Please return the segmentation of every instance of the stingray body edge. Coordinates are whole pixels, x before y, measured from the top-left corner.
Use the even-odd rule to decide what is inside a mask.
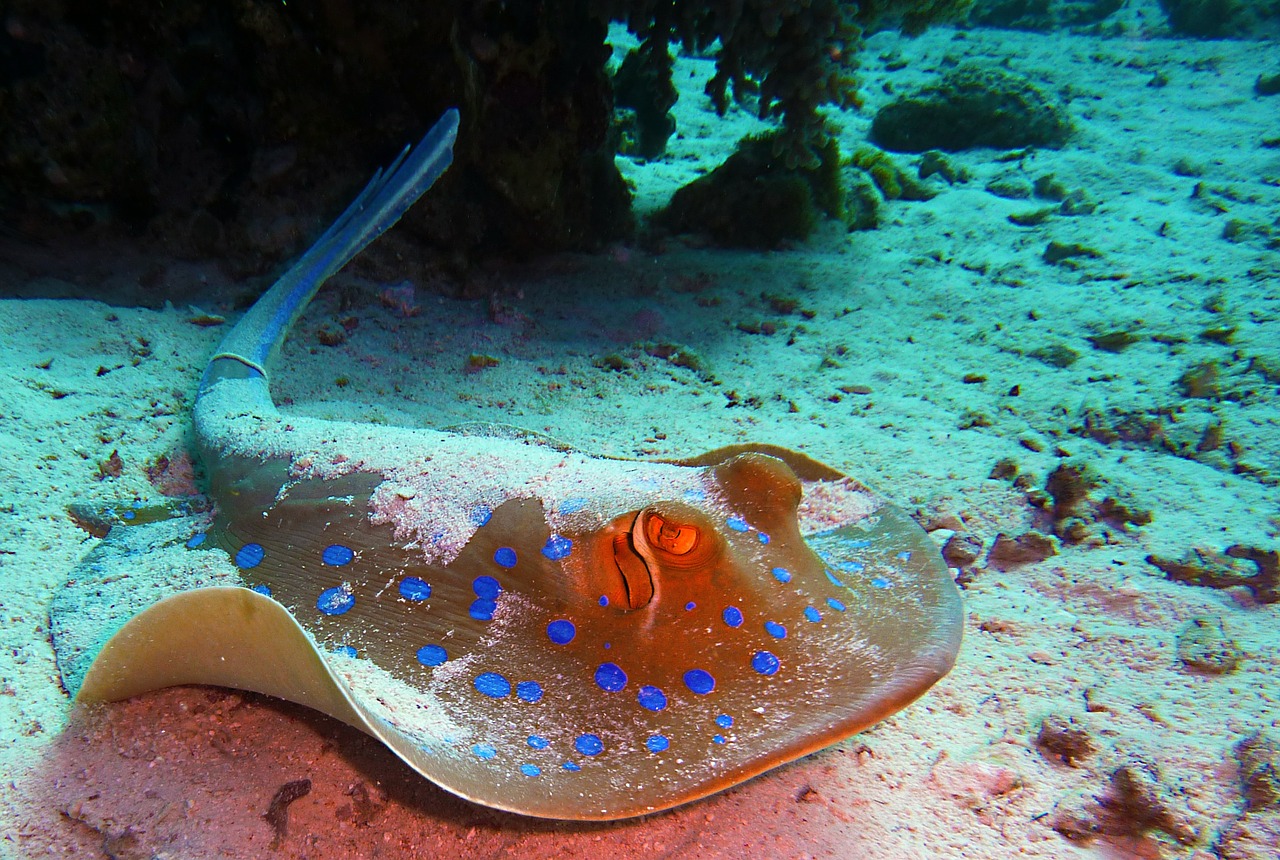
[[[952,667],[964,617],[955,584],[928,537],[912,520],[869,489],[825,464],[772,445],[738,445],[682,461],[647,462],[602,458],[518,434],[480,435],[323,421],[280,414],[270,399],[266,365],[289,326],[324,280],[394,221],[447,165],[458,116],[450,111],[415,150],[373,180],[341,218],[232,330],[206,370],[194,411],[197,441],[217,515],[113,529],[54,601],[55,644],[68,688],[82,701],[112,700],[179,683],[207,683],[255,690],[317,708],[380,739],[416,771],[459,796],[496,808],[546,818],[607,820],[641,815],[696,800],[847,737],[916,700]],[[85,615],[99,584],[133,576],[143,585],[109,620]]]

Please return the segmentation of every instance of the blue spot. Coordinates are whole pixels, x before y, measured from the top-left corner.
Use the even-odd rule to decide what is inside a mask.
[[[348,645],[342,645],[334,649],[335,653],[346,657],[355,658],[358,656],[358,652],[355,647]]]
[[[136,518],[136,513],[133,511],[126,511],[121,514],[121,518],[127,521]]]
[[[744,618],[742,612],[736,607],[730,606],[723,609],[722,617],[725,624],[731,627],[740,627],[744,622]]]
[[[609,601],[607,595],[602,595],[599,599],[599,605],[603,607],[608,605]]]
[[[583,497],[574,497],[576,498],[566,499],[558,504],[557,509],[558,513],[562,514],[568,514],[575,513],[583,509],[587,506],[587,499]]]
[[[845,587],[845,584],[836,578],[832,571],[828,568],[824,568],[824,572],[829,581],[834,585],[838,587]]]
[[[511,684],[505,677],[500,674],[492,672],[486,672],[477,676],[473,683],[476,690],[481,693],[492,698],[503,698],[511,693]]]
[[[495,601],[484,598],[478,598],[469,606],[469,614],[473,619],[485,621],[491,620],[496,607]]]
[[[770,652],[766,651],[759,651],[754,654],[751,661],[752,667],[758,673],[764,675],[773,675],[778,671],[780,664],[778,657]]]
[[[870,547],[872,543],[869,539],[848,540],[846,543],[849,548],[857,549]]]
[[[234,557],[234,561],[237,566],[242,569],[250,569],[259,565],[262,561],[265,555],[265,550],[260,544],[254,543],[249,543],[240,548]]]
[[[787,629],[781,624],[774,621],[766,621],[764,625],[765,631],[775,638],[782,639],[787,637]]]
[[[207,534],[203,532],[198,532],[188,539],[185,545],[187,549],[194,549],[204,544],[207,538]]]
[[[530,735],[527,740],[527,743],[529,747],[537,750],[546,749],[550,744],[549,740],[544,737],[537,735]]]
[[[770,538],[769,534],[763,532],[759,532],[757,536],[761,544],[768,544],[771,538]]]
[[[497,754],[496,749],[490,745],[486,744],[475,744],[472,748],[472,752],[479,758],[483,760],[492,760]]]
[[[903,551],[896,554],[895,558],[901,561],[909,561],[911,557],[911,551]]]
[[[716,724],[722,728],[730,728],[734,723],[733,717],[727,714],[720,714],[715,719]]]
[[[354,551],[348,547],[337,544],[326,546],[322,553],[322,562],[327,565],[340,567],[349,564],[354,558]]]
[[[739,532],[744,532],[748,531],[750,527],[742,517],[734,515],[727,518],[726,523],[727,526],[732,529]]]
[[[684,682],[689,689],[696,694],[701,695],[705,695],[713,691],[716,683],[714,677],[709,673],[701,669],[693,669],[686,672],[683,677]]]
[[[447,659],[447,652],[442,646],[435,644],[431,644],[421,647],[416,653],[417,660],[424,666],[433,667],[443,664]]]
[[[477,597],[493,600],[497,597],[502,590],[501,586],[495,578],[488,576],[479,576],[473,582],[473,590]]]
[[[807,606],[804,611],[804,616],[808,621],[816,623],[821,621],[821,614],[817,609],[811,606]]]
[[[581,770],[581,767],[577,764],[571,761],[567,761],[563,763],[562,768],[567,771],[573,772],[577,772]]]
[[[606,651],[607,650],[611,649],[611,643],[609,642],[605,642],[603,643],[603,647]]]
[[[891,587],[891,583],[887,580],[881,577],[876,577],[871,580],[872,585],[879,588],[887,588]]]
[[[317,609],[327,615],[340,615],[350,610],[355,605],[355,597],[350,591],[340,586],[329,588],[321,592],[316,603]]]
[[[685,611],[690,611],[696,608],[696,603],[690,600],[685,606]]]
[[[667,699],[663,691],[659,688],[652,686],[642,686],[638,693],[638,700],[640,705],[645,708],[652,711],[660,711],[666,708],[667,704]]]
[[[604,749],[602,740],[596,734],[586,733],[577,737],[575,741],[575,747],[580,754],[588,756],[595,756]]]
[[[627,682],[627,676],[621,668],[613,663],[602,663],[595,672],[595,681],[599,687],[610,692],[616,692],[622,690]]]
[[[573,541],[560,535],[551,534],[542,550],[542,554],[550,560],[558,560],[566,557],[571,553]]]
[[[250,590],[266,596],[271,596],[272,593],[270,587],[264,584],[252,586]]]
[[[495,563],[504,568],[511,568],[515,566],[517,562],[517,555],[514,549],[507,547],[500,547],[494,552],[493,559]]]
[[[846,605],[836,598],[827,598],[827,605],[834,610],[841,612],[846,610]]]
[[[530,763],[520,764],[520,771],[525,775],[531,777],[535,777],[541,774],[540,768]]]
[[[670,744],[668,738],[660,734],[653,734],[646,741],[646,748],[651,752],[655,753],[664,751],[668,749]]]
[[[576,630],[575,626],[571,621],[562,619],[552,621],[548,624],[546,629],[547,635],[552,642],[559,645],[563,645],[569,643],[576,636]]]
[[[860,573],[865,569],[865,565],[860,562],[854,561],[843,561],[838,566],[843,571],[853,573]]]
[[[406,599],[414,601],[420,601],[425,600],[431,596],[432,590],[431,586],[426,582],[420,578],[415,576],[408,576],[403,579],[399,586],[399,594]]]
[[[469,518],[472,523],[478,527],[482,527],[491,519],[492,511],[488,506],[481,505],[474,508],[470,511]]]
[[[517,696],[525,702],[534,703],[538,702],[543,696],[543,690],[540,684],[535,681],[524,681],[517,684]]]
[[[777,581],[781,583],[789,583],[793,575],[785,568],[781,567],[774,567],[771,571],[772,574]]]
[[[720,734],[715,734],[712,739],[714,743],[719,744],[724,744],[727,742],[725,737]]]

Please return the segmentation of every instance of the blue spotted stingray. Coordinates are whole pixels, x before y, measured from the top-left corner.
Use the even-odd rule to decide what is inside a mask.
[[[378,738],[421,775],[477,803],[536,817],[616,820],[696,800],[852,735],[914,701],[951,668],[960,644],[962,615],[958,591],[934,547],[909,517],[860,483],[801,454],[771,445],[739,445],[675,462],[601,458],[504,426],[456,431],[364,425],[284,415],[272,404],[267,367],[290,327],[325,280],[395,222],[449,165],[459,121],[450,110],[416,147],[375,177],[337,221],[228,333],[204,373],[193,415],[199,452],[208,476],[209,510],[125,509],[95,523],[112,526],[55,598],[51,621],[66,688],[81,702],[109,701],[176,684],[212,684],[257,691],[314,707]]]

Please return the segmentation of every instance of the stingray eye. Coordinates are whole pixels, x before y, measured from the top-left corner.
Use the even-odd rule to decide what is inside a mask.
[[[694,549],[700,539],[700,531],[697,526],[673,521],[651,512],[647,517],[645,523],[645,533],[650,544],[676,556],[686,555]]]
[[[685,504],[664,500],[640,512],[633,527],[631,537],[634,548],[645,560],[654,576],[660,576],[662,572],[687,574],[697,570],[709,570],[714,566],[724,547],[724,541],[707,515]]]

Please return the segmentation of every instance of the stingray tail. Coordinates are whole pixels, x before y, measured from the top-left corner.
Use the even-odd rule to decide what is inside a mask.
[[[305,254],[256,302],[224,339],[205,371],[201,391],[225,377],[262,379],[262,395],[267,398],[265,366],[291,326],[323,283],[381,234],[390,228],[450,165],[459,122],[458,110],[449,108],[415,148],[406,147],[388,168],[377,171],[365,188]]]

